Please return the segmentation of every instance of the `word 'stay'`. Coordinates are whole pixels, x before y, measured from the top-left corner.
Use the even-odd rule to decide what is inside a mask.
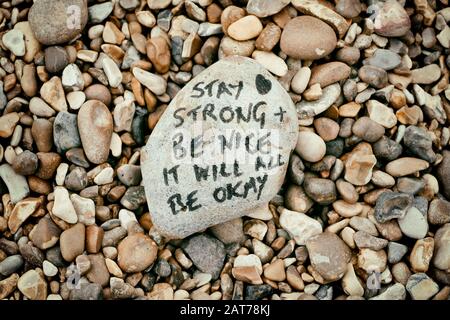
[[[268,210],[268,203],[278,192],[283,182],[291,152],[296,145],[298,125],[297,114],[291,99],[275,78],[252,59],[240,57],[231,57],[220,61],[205,70],[183,88],[169,105],[151,135],[142,155],[142,173],[149,209],[154,225],[162,235],[170,239],[183,238],[212,226],[238,217]]]

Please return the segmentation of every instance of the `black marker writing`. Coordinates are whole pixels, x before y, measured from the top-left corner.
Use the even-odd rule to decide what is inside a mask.
[[[170,169],[164,168],[163,171],[164,183],[165,181],[166,186],[169,186],[169,175],[173,175],[172,176],[176,184],[178,184],[178,172],[177,172],[179,165],[176,165]]]
[[[186,200],[184,204],[181,194],[175,194],[170,197],[169,198],[167,202],[169,205],[171,209],[173,215],[177,215],[178,213],[185,212],[191,212],[199,209],[202,207],[201,204],[195,204],[198,200],[195,195],[199,191],[195,190],[188,194],[188,195]]]
[[[246,199],[250,193],[256,194],[257,201],[259,200],[265,185],[268,179],[268,175],[266,174],[260,177],[251,177],[247,182],[239,181],[232,183],[228,183],[223,187],[219,187],[214,190],[213,196],[217,203],[222,203],[227,200],[231,200],[235,198],[241,198]]]

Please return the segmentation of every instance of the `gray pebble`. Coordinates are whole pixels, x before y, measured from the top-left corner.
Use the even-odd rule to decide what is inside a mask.
[[[387,247],[388,255],[388,260],[390,264],[395,264],[401,261],[403,257],[407,252],[408,251],[408,247],[402,244],[395,242],[390,241],[392,242],[389,242]]]
[[[74,169],[66,176],[65,181],[65,185],[69,190],[74,191],[79,191],[83,189],[87,186],[88,182],[87,174],[85,169],[81,167],[77,167]]]
[[[381,139],[376,142],[373,146],[373,151],[375,156],[379,159],[383,160],[390,161],[397,159],[402,153],[403,149],[401,145],[397,142],[385,136],[384,135]]]
[[[200,271],[211,274],[213,279],[217,279],[219,276],[223,266],[226,252],[223,243],[216,239],[210,236],[202,234],[200,234],[190,238],[183,242],[182,247],[194,264]]]
[[[116,247],[121,239],[125,238],[127,234],[127,230],[125,228],[121,227],[117,227],[113,229],[105,232],[104,235],[102,243],[102,247],[109,247],[111,246]]]
[[[69,149],[76,148],[81,146],[81,142],[78,130],[77,119],[77,115],[66,112],[59,112],[56,117],[53,126],[53,136],[55,145],[57,148],[58,153],[62,154],[69,150]]]
[[[410,195],[405,193],[391,192],[383,192],[378,198],[376,202],[375,209],[375,217],[378,222],[381,223],[397,218],[401,218],[404,217],[409,208],[413,205],[413,197]]]
[[[0,263],[0,274],[6,277],[12,274],[22,268],[24,261],[23,257],[20,255],[11,255],[13,256],[9,256],[2,261]]]

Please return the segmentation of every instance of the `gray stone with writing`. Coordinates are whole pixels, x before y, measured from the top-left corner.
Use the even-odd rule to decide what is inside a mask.
[[[246,215],[268,209],[268,202],[276,195],[283,183],[290,155],[297,142],[298,121],[295,107],[289,95],[269,72],[252,59],[234,56],[220,61],[206,69],[184,87],[171,102],[155,127],[141,155],[141,167],[147,202],[154,226],[167,239],[181,239],[212,226]]]

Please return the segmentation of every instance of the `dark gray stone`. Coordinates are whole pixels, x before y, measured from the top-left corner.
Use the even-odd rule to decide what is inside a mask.
[[[184,42],[182,38],[178,36],[176,36],[171,39],[172,57],[176,64],[181,65],[183,64],[182,53],[183,46]]]
[[[245,291],[245,300],[260,300],[268,296],[272,293],[273,290],[271,286],[266,284],[262,284],[264,285],[250,285],[246,286]]]
[[[408,151],[422,159],[427,161],[431,163],[436,160],[436,155],[432,148],[433,142],[431,136],[426,129],[420,127],[414,126],[410,126],[406,128],[405,133],[403,140],[404,144]]]
[[[422,214],[425,218],[427,216],[428,208],[428,201],[426,198],[419,196],[414,197],[414,198],[412,206],[418,209]]]
[[[86,157],[82,148],[75,148],[71,149],[66,152],[66,156],[69,161],[78,166],[85,168],[89,168],[90,165],[86,158]]]
[[[138,146],[144,145],[145,143],[145,137],[147,126],[147,110],[144,110],[146,109],[140,107],[136,107],[135,115],[133,121],[132,120],[131,132],[134,140]]]
[[[43,260],[44,262],[45,257],[42,251],[38,248],[30,244],[25,244],[18,247],[22,256],[26,262],[30,265],[34,267],[38,267],[42,268]]]
[[[121,223],[119,219],[111,219],[101,224],[101,229],[102,227],[104,231],[108,231],[121,226]]]
[[[288,174],[291,181],[298,185],[302,185],[304,180],[304,174],[303,170],[305,169],[304,165],[301,159],[298,155],[294,154],[291,155],[289,166],[288,169]]]
[[[161,277],[165,278],[166,277],[170,276],[171,272],[171,268],[169,264],[166,260],[162,259],[158,259],[158,260],[154,268],[155,273]]]
[[[157,24],[160,28],[166,32],[170,31],[171,21],[173,17],[173,13],[170,11],[172,10],[164,10],[160,12],[159,13],[157,17]]]
[[[116,247],[121,239],[125,238],[127,235],[127,231],[125,228],[121,227],[117,227],[113,229],[105,232],[104,235],[102,243],[102,247],[112,246]]]
[[[217,279],[219,276],[222,269],[226,253],[223,243],[210,236],[201,234],[192,237],[183,243],[182,247],[197,268],[203,272],[211,274],[213,279]]]
[[[51,248],[46,251],[46,259],[57,267],[66,267],[66,262],[62,256],[61,251],[59,246],[56,246]]]
[[[85,188],[88,184],[88,179],[87,174],[85,169],[81,167],[77,167],[74,169],[66,176],[65,181],[65,185],[69,190],[74,191],[79,191]]]
[[[327,179],[317,178],[306,178],[304,182],[304,187],[306,194],[310,197],[316,202],[322,205],[328,205],[334,202],[336,199],[337,194],[335,185],[333,181]]]
[[[129,188],[128,188],[126,192],[122,198],[121,199],[121,204],[126,208],[131,211],[136,210],[141,206],[145,204],[146,200],[144,188],[143,186],[133,186]]]
[[[333,287],[329,285],[322,285],[320,287],[315,294],[315,297],[320,300],[332,300],[333,296]]]
[[[336,156],[334,157],[338,158],[343,154],[345,145],[344,139],[340,138],[334,139],[336,140],[326,142],[326,154],[329,155]]]
[[[378,158],[376,159],[390,161],[397,159],[402,153],[403,149],[401,145],[395,141],[385,136],[384,135],[381,139],[376,142],[373,146],[373,149],[374,155]]]
[[[407,211],[413,204],[413,197],[410,195],[405,193],[391,192],[383,192],[378,198],[376,202],[374,215],[376,219],[379,223],[383,223],[393,219],[400,218],[404,217]]]
[[[78,130],[77,119],[77,115],[66,112],[59,112],[56,117],[54,123],[53,128],[53,132],[54,142],[57,149],[58,153],[62,154],[71,149],[76,148],[81,146],[81,142]]]
[[[69,58],[67,52],[63,47],[57,46],[53,46],[45,49],[45,66],[47,70],[51,73],[57,73],[63,71],[65,67],[69,64]]]

